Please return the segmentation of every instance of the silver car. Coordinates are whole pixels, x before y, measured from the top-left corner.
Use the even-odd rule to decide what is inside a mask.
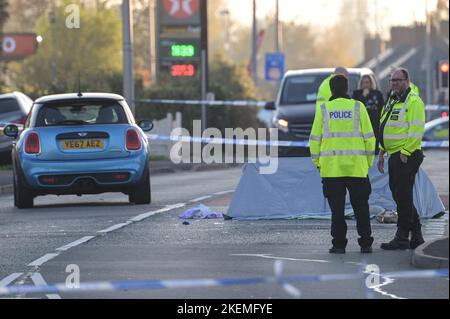
[[[0,161],[7,161],[10,157],[12,146],[13,138],[8,137],[3,134],[3,127],[10,123],[22,125],[25,123],[33,102],[29,97],[24,94],[20,92],[12,92],[14,93],[1,94],[0,97]]]

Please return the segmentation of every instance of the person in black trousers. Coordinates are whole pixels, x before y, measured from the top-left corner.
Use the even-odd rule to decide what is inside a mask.
[[[359,89],[353,92],[352,98],[361,102],[365,105],[370,118],[373,130],[375,134],[376,140],[376,154],[380,153],[379,152],[378,142],[379,140],[378,135],[380,123],[380,119],[381,113],[384,103],[383,95],[378,89],[377,91],[375,84],[372,79],[369,75],[364,75],[361,79]]]

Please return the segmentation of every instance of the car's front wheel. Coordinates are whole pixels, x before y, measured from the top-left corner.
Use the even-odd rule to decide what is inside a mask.
[[[130,203],[134,203],[139,205],[144,204],[150,204],[151,202],[151,194],[150,179],[149,175],[148,170],[144,171],[145,176],[142,182],[135,186],[129,194],[129,201]]]
[[[17,208],[22,209],[29,208],[33,208],[34,202],[34,197],[32,192],[24,183],[20,177],[17,173],[18,172],[14,172],[13,175],[14,200],[14,203]]]

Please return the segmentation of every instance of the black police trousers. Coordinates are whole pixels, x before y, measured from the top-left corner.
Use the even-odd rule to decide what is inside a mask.
[[[371,191],[371,186],[369,178],[345,177],[339,177],[335,178],[322,178],[324,195],[327,199],[332,212],[332,218],[331,233],[333,246],[337,248],[345,248],[348,242],[346,237],[347,231],[347,226],[345,218],[345,206],[346,190],[348,189],[350,196],[350,202],[353,208],[356,220],[357,230],[359,237],[358,242],[361,247],[370,247],[374,240],[372,236],[370,220],[369,206],[368,202]]]
[[[389,178],[389,184],[393,198],[397,206],[398,219],[397,226],[405,230],[414,230],[421,226],[420,219],[417,211],[413,203],[413,188],[416,174],[424,158],[423,152],[421,150],[417,150],[410,156],[409,156],[406,164],[400,161],[400,152],[392,154],[389,158],[388,162]]]

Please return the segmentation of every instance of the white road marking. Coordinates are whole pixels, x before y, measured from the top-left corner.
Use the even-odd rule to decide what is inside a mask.
[[[190,200],[190,202],[198,202],[212,197],[212,195],[206,195],[208,196],[204,196],[200,197]]]
[[[47,285],[47,283],[44,279],[40,273],[33,273],[30,277],[34,284],[37,286],[44,285],[42,286]],[[48,294],[45,296],[49,299],[61,299],[60,295],[56,294]]]
[[[239,256],[256,257],[270,259],[284,260],[295,261],[318,262],[316,263],[329,263],[331,262],[326,260],[308,259],[303,259],[284,257],[279,257],[273,256],[269,254],[231,254],[231,256]]]
[[[21,276],[24,273],[13,273],[8,276],[0,280],[0,287],[5,287],[7,286]]]
[[[114,225],[102,230],[96,232],[99,233],[107,233],[111,232],[115,230],[117,230],[126,226],[132,223],[129,221],[127,222]]]
[[[75,247],[92,239],[96,237],[94,236],[86,236],[81,238],[66,245],[62,246],[58,248],[55,249],[58,251],[66,251],[70,249],[71,248]]]
[[[224,191],[213,193],[213,195],[222,195],[230,193],[232,193],[235,191],[233,190],[227,190],[225,191]]]
[[[136,216],[129,219],[129,221],[134,222],[138,222],[143,220],[153,215],[168,211],[178,208],[184,207],[187,204],[185,203],[177,203],[179,204],[168,205],[165,207],[161,209],[154,211],[147,212]]]
[[[50,260],[54,258],[60,254],[58,253],[49,253],[39,258],[28,264],[28,266],[40,266]]]

